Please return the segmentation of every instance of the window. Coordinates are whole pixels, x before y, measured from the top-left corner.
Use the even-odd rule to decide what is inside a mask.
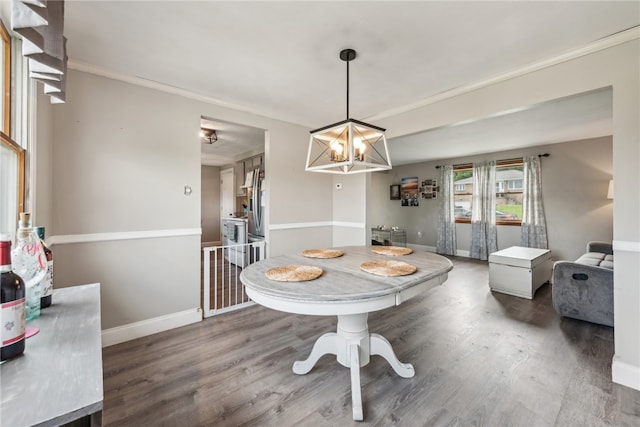
[[[17,225],[18,213],[24,209],[25,177],[25,150],[11,138],[11,89],[12,75],[11,52],[11,37],[0,20],[0,37],[1,41],[0,58],[1,63],[0,70],[0,84],[2,92],[0,99],[0,108],[2,115],[0,123],[0,232],[8,232],[12,237]]]
[[[496,223],[502,225],[520,225],[522,217],[523,175],[523,164],[521,160],[498,161],[496,167]],[[471,164],[454,166],[454,186],[455,190],[454,199],[454,213],[456,222],[463,223],[471,222],[473,187],[473,173]]]
[[[0,98],[0,110],[2,114],[0,131],[1,131],[10,136],[11,102],[11,39],[8,32],[2,22],[0,20],[0,36],[2,45],[0,51],[0,59],[1,63],[0,70],[0,83],[2,91]]]
[[[511,190],[522,190],[523,188],[523,181],[522,179],[518,179],[516,180],[512,180],[508,181],[508,189]]]
[[[0,146],[0,207],[0,232],[6,232],[10,233],[12,237],[17,224],[18,213],[24,209],[24,179],[25,151],[21,147],[2,132],[0,132],[1,145]]]
[[[456,222],[470,222],[471,218],[472,192],[473,187],[472,166],[470,165],[463,166],[455,166],[453,171],[454,175],[454,186],[455,190],[454,195],[454,215],[456,219]]]

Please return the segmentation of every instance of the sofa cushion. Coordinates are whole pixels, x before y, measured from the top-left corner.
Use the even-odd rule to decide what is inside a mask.
[[[604,260],[606,261],[602,261],[599,266],[605,268],[613,270],[614,266],[614,265],[613,261],[608,261]]]
[[[609,269],[613,269],[613,255],[608,255],[603,253],[593,252],[588,252],[579,257],[575,262],[580,264],[600,267]]]

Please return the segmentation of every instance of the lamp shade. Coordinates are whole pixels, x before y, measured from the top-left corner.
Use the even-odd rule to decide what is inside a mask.
[[[391,169],[391,165],[385,135],[385,129],[352,119],[347,120],[324,127],[310,132],[310,136],[306,167],[306,171],[311,171],[340,174],[346,174],[377,171]]]
[[[614,181],[612,180],[610,180],[608,186],[607,199],[613,199],[614,197]]]

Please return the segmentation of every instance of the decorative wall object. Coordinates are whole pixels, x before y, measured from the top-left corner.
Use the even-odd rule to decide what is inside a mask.
[[[400,200],[401,198],[400,185],[396,184],[390,186],[390,200]]]
[[[439,187],[437,185],[437,180],[433,179],[422,180],[420,190],[421,198],[426,199],[433,199],[437,198],[437,192],[439,191]]]
[[[418,195],[419,189],[418,184],[419,182],[418,177],[409,177],[401,179],[401,202],[402,206],[419,206],[419,200]]]

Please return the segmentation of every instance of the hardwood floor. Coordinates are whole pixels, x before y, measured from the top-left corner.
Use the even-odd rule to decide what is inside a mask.
[[[369,329],[388,338],[401,361],[413,363],[417,375],[410,379],[400,378],[383,359],[375,355],[361,373],[365,426],[640,426],[640,392],[611,383],[611,362],[614,350],[612,328],[559,317],[552,308],[550,286],[545,284],[531,301],[489,291],[487,262],[453,258],[454,268],[445,284],[399,306],[370,314]],[[293,315],[256,306],[214,317],[198,323],[103,349],[104,382],[104,425],[109,426],[334,426],[353,425],[349,371],[330,356],[323,357],[309,374],[300,376],[291,373],[294,360],[306,359],[317,336],[335,329],[335,317]]]

